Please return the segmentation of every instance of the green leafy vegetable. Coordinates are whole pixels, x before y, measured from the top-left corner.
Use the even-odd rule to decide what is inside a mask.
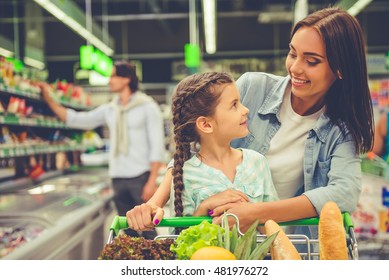
[[[219,225],[211,224],[207,221],[203,221],[198,225],[190,227],[182,231],[175,241],[175,243],[171,245],[170,250],[176,254],[179,260],[189,260],[193,253],[197,250],[203,247],[208,246],[216,246],[223,247],[223,244],[220,244],[219,235],[224,233],[224,231]]]
[[[115,238],[112,243],[105,245],[98,258],[100,260],[175,260],[176,258],[175,254],[169,250],[174,241],[170,239],[147,240],[142,237],[132,237],[122,234]]]
[[[223,227],[204,221],[200,224],[195,226],[192,226],[182,231],[173,245],[171,245],[170,250],[176,254],[178,259],[183,260],[188,260],[196,250],[206,246],[218,246],[226,249],[233,253],[238,260],[261,260],[266,256],[269,251],[270,247],[278,232],[266,238],[260,243],[257,242],[257,229],[259,222],[255,221],[243,236],[239,235],[236,225],[234,225],[231,231],[229,228],[227,216],[223,216]]]

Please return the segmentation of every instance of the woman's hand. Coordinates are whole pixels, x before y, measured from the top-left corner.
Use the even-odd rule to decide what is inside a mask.
[[[230,213],[235,214],[238,218],[240,227],[240,231],[244,233],[255,221],[258,217],[258,203],[246,203],[238,202],[236,203],[229,203],[215,208],[212,215],[213,219],[213,223],[217,224],[221,224],[224,213]],[[233,217],[228,217],[228,221],[231,228],[235,223],[235,219]],[[259,222],[262,223],[262,221]]]
[[[249,202],[249,198],[243,193],[241,191],[235,190],[227,190],[222,192],[221,192],[211,196],[203,201],[193,215],[196,216],[200,216],[211,215],[213,212],[215,208],[232,203],[245,202]]]
[[[307,196],[303,195],[292,198],[268,202],[244,203],[230,203],[215,208],[211,216],[214,217],[213,222],[219,224],[221,224],[222,216],[225,212],[234,214],[238,217],[240,225],[240,230],[244,232],[258,219],[260,224],[264,224],[267,220],[271,219],[278,223],[279,222],[292,221],[312,217],[316,217],[319,215]],[[232,223],[235,223],[233,218],[228,220]]]
[[[143,203],[143,204],[136,206],[130,210],[126,214],[127,221],[129,228],[134,230],[145,231],[153,230],[155,226],[159,224],[162,219],[164,215],[164,209],[152,204]]]

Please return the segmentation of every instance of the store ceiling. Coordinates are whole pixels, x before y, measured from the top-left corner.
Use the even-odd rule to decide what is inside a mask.
[[[86,3],[90,2],[93,20],[101,26],[107,26],[109,34],[113,39],[115,44],[115,50],[114,59],[134,59],[141,60],[144,69],[150,69],[151,74],[145,74],[144,79],[148,82],[167,82],[171,71],[163,65],[170,65],[172,60],[183,60],[183,50],[184,44],[189,42],[189,0],[72,0],[85,12]],[[283,56],[287,49],[292,22],[285,17],[266,23],[258,22],[258,15],[270,12],[275,16],[281,11],[289,12],[293,10],[294,0],[218,0],[217,43],[217,53],[211,56],[203,53],[203,59],[236,58],[254,58]],[[19,39],[19,53],[23,56],[23,45],[26,39],[27,29],[31,29],[31,24],[43,22],[42,33],[40,38],[51,77],[64,77],[71,81],[75,62],[78,61],[79,47],[85,44],[85,40],[45,11],[40,11],[41,15],[29,20],[26,16],[26,3],[38,6],[31,0],[0,0],[0,34],[11,40]],[[389,49],[389,36],[384,35],[389,31],[389,0],[374,0],[369,6],[358,15],[366,36],[369,52],[380,53],[386,53]],[[326,7],[337,2],[333,0],[309,0],[310,10]],[[201,17],[199,17],[199,40],[202,51],[204,49],[204,42]],[[197,0],[198,12],[201,16],[201,1]]]

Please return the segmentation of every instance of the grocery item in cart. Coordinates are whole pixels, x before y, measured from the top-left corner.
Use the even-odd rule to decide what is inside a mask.
[[[298,252],[296,248],[287,236],[283,230],[277,223],[272,220],[268,220],[265,224],[266,234],[268,237],[277,232],[279,233],[271,245],[270,250],[271,256],[273,260],[301,260],[301,257]]]
[[[239,234],[235,224],[230,232],[227,216],[233,214],[227,214],[223,219],[223,227],[204,221],[197,225],[192,226],[182,231],[177,238],[171,248],[171,250],[177,254],[177,258],[181,260],[192,259],[200,259],[196,255],[197,251],[205,248],[209,251],[210,255],[201,254],[202,259],[206,260],[219,259],[231,259],[231,254],[238,260],[262,260],[267,254],[272,243],[278,232],[268,237],[262,242],[258,243],[256,238],[257,230],[259,224],[258,220],[251,225],[244,235]],[[224,248],[227,252],[220,254],[221,249],[215,249],[214,247]]]
[[[348,260],[347,246],[344,228],[343,223],[343,218],[340,210],[335,202],[329,201],[323,207],[320,213],[319,230],[319,236],[320,258],[322,260]]]
[[[201,248],[194,252],[190,259],[193,260],[236,260],[236,258],[234,254],[233,254],[228,250],[224,248],[217,246],[208,246]]]
[[[113,240],[113,242],[105,245],[98,259],[103,260],[174,260],[176,257],[175,253],[170,251],[170,247],[173,243],[175,241],[171,239],[149,240],[142,237],[132,237],[125,234],[121,234]]]

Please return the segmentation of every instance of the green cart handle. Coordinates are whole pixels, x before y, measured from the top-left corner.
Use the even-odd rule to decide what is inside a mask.
[[[212,223],[212,217],[206,216],[188,216],[186,217],[171,217],[163,218],[157,227],[187,227],[200,224],[204,220]],[[319,221],[318,216],[313,218],[309,218],[292,221],[284,222],[279,223],[280,226],[286,226],[290,225],[295,226],[303,226],[318,225]],[[125,216],[116,216],[113,221],[109,230],[113,231],[115,236],[119,235],[118,234],[119,230],[128,228],[127,220]],[[352,221],[350,214],[346,212],[342,213],[345,228],[347,233],[349,229],[354,227]]]
[[[212,221],[212,217],[206,216],[189,216],[185,217],[171,217],[163,218],[159,224],[158,223],[157,227],[187,227],[200,224],[203,221],[207,221],[211,223]],[[125,216],[116,216],[113,221],[111,225],[110,230],[113,230],[116,236],[121,229],[127,229],[128,225],[127,220]]]
[[[280,222],[279,225],[282,226],[305,226],[318,225],[319,223],[319,217],[312,217],[314,218],[309,218],[292,221],[284,222]],[[354,227],[350,214],[347,212],[343,212],[342,214],[343,220],[343,224],[346,231],[347,232],[349,232],[350,228],[354,228]]]

